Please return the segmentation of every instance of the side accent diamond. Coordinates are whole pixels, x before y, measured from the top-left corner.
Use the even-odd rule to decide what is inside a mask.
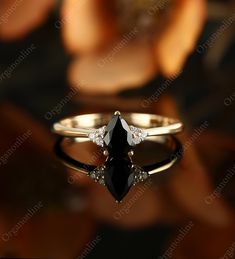
[[[133,137],[132,142],[133,140],[134,145],[136,145],[140,143],[145,140],[145,139],[147,136],[148,135],[146,130],[142,129],[132,126],[130,126],[130,129]]]
[[[104,175],[105,166],[101,166],[96,168],[87,175],[90,177],[96,182],[100,183],[100,184],[105,186]]]
[[[133,164],[132,169],[134,172],[134,185],[138,184],[137,183],[145,181],[149,176],[150,175],[146,172],[140,167],[136,165],[134,165]]]
[[[104,126],[100,128],[94,131],[94,132],[89,134],[89,136],[88,136],[91,141],[95,143],[99,146],[103,147],[104,146],[104,142],[103,140],[105,132],[106,126]]]

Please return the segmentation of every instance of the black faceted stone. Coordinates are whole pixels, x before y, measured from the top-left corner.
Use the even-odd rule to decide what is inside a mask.
[[[107,147],[110,154],[113,155],[118,156],[122,156],[123,154],[127,154],[130,149],[131,149],[132,143],[132,134],[128,125],[126,121],[119,115],[114,115],[111,120],[107,125],[104,137],[104,142]]]
[[[114,157],[108,159],[105,164],[105,169],[104,176],[105,184],[108,189],[110,192],[119,203],[125,196],[129,191],[134,181],[134,171],[131,169],[132,165],[131,161],[130,161],[129,157],[124,158]]]

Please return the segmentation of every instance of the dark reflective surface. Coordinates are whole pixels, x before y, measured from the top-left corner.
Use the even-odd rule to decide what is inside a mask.
[[[0,43],[1,71],[5,69],[19,52],[34,43],[36,47],[35,51],[12,73],[11,77],[0,81],[1,104],[0,109],[0,231],[0,257],[37,258],[141,258],[157,258],[161,256],[176,258],[203,258],[212,259],[221,257],[231,248],[235,239],[234,209],[235,205],[234,180],[235,165],[234,157],[235,149],[234,96],[234,42],[228,47],[218,69],[213,72],[205,69],[203,65],[203,55],[192,54],[182,74],[161,97],[146,108],[141,105],[142,101],[155,93],[156,87],[161,85],[164,79],[159,77],[137,90],[131,90],[109,98],[76,95],[62,107],[58,105],[69,92],[69,87],[66,80],[66,70],[70,57],[64,53],[59,33],[54,27],[55,18],[51,18],[47,23],[24,39],[13,43]],[[51,126],[57,119],[72,114],[118,110],[125,111],[140,111],[157,113],[182,118],[186,125],[186,131],[178,137],[183,142],[185,155],[180,164],[170,173],[171,177],[160,178],[156,176],[130,191],[122,204],[117,204],[106,189],[95,183],[87,177],[76,173],[62,165],[56,158],[53,152],[53,148],[56,138],[50,131]],[[85,146],[78,155],[85,161],[97,162],[101,155],[96,153],[93,145]],[[162,154],[149,154],[139,152],[136,159],[148,160],[150,155],[154,157]],[[215,24],[208,23],[201,40],[210,34]],[[71,150],[75,155],[77,150]]]

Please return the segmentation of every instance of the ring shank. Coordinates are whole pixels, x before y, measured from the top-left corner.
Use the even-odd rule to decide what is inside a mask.
[[[102,126],[107,125],[113,115],[110,113],[101,114],[97,113],[95,114],[90,114],[80,115],[64,119],[54,124],[53,129],[54,132],[60,135],[70,137],[86,137],[96,129]],[[147,132],[148,136],[153,136],[171,134],[175,134],[179,132],[183,129],[183,124],[179,120],[153,114],[137,113],[122,113],[122,117],[126,120],[128,124],[145,129]]]
[[[152,137],[147,141],[154,142],[155,142],[165,146],[167,145],[169,149],[169,156],[163,160],[159,162],[157,162],[153,164],[142,166],[143,169],[150,175],[151,175],[162,172],[172,167],[175,163],[179,161],[182,155],[182,147],[180,143],[175,137],[169,136],[154,136],[156,137]],[[77,143],[87,141],[84,139],[79,138],[71,139],[70,139],[62,137],[56,142],[55,147],[55,152],[57,156],[64,164],[72,169],[73,169],[82,173],[86,174],[90,171],[94,170],[97,166],[98,165],[94,165],[86,164],[75,159],[64,151],[63,148],[63,143],[66,139],[69,141],[70,145],[74,145]]]

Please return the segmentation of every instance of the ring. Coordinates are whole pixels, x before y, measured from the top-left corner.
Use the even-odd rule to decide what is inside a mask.
[[[182,149],[181,145],[177,139],[170,135],[180,132],[183,127],[182,123],[178,120],[152,114],[134,113],[124,113],[123,115],[117,110],[113,115],[109,114],[89,114],[76,116],[61,120],[53,125],[53,131],[62,136],[55,146],[55,151],[58,157],[68,166],[76,170],[83,172],[98,182],[106,186],[115,199],[119,202],[123,199],[133,185],[147,179],[150,175],[161,172],[170,168],[178,161],[182,154]],[[72,144],[82,142],[91,141],[104,148],[103,153],[107,158],[103,165],[92,165],[83,163],[73,158],[63,151],[62,144],[66,138]],[[160,144],[166,148],[170,149],[170,156],[162,160],[149,165],[140,166],[132,162],[134,152],[132,148],[143,141],[148,142]]]
[[[138,165],[132,161],[133,152],[129,152],[126,156],[121,154],[115,156],[105,153],[107,157],[105,162],[101,165],[93,165],[84,163],[74,158],[64,151],[63,145],[67,142],[67,144],[72,145],[83,142],[89,141],[89,139],[79,138],[72,138],[60,137],[55,145],[55,152],[58,157],[65,165],[90,177],[97,182],[107,187],[107,188],[116,200],[118,202],[122,201],[132,186],[142,182],[152,175],[162,172],[170,168],[178,162],[182,155],[182,147],[179,141],[173,136],[152,136],[143,144],[156,143],[166,149],[168,154],[162,160],[146,165]]]
[[[89,114],[76,116],[61,120],[53,125],[53,131],[61,136],[87,138],[102,147],[106,146],[109,152],[113,152],[128,151],[132,147],[140,143],[149,137],[180,133],[183,128],[183,124],[178,120],[157,115],[140,113],[123,113],[123,115],[118,111],[116,111],[113,116],[110,114]]]

